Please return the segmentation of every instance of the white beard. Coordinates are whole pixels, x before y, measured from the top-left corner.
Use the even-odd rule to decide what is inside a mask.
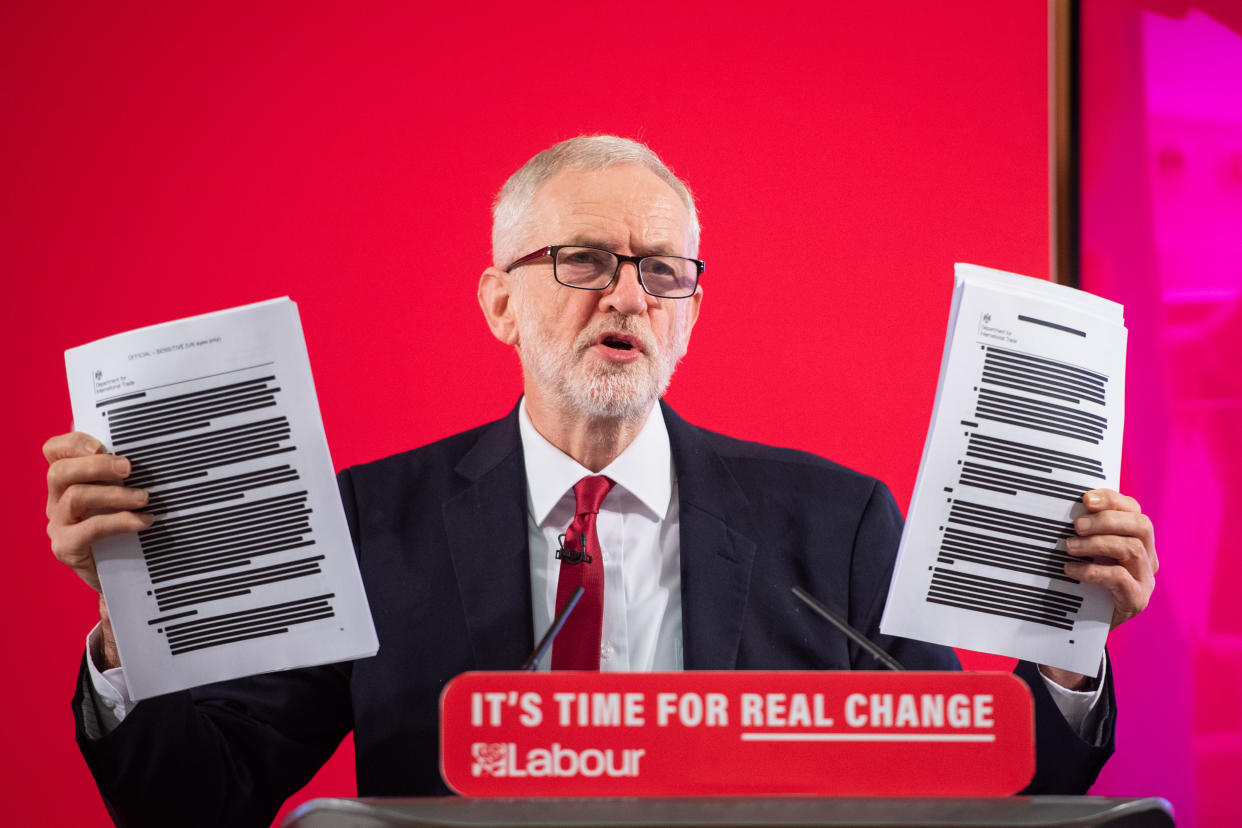
[[[628,316],[616,313],[584,329],[569,347],[552,339],[547,330],[531,319],[529,314],[521,314],[518,319],[519,353],[524,367],[538,386],[570,410],[595,419],[634,419],[647,413],[667,388],[677,363],[686,352],[687,338],[684,314],[674,313],[668,347],[661,352],[649,329]],[[600,335],[607,331],[623,332],[640,340],[644,354],[632,363],[607,363],[590,356],[589,350]]]

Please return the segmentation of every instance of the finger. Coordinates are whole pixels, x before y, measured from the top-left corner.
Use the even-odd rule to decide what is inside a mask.
[[[1134,567],[1141,566],[1150,569],[1150,557],[1144,544],[1140,538],[1115,534],[1066,538],[1066,552],[1077,557],[1103,559],[1129,567],[1134,571]]]
[[[123,511],[96,515],[72,525],[48,528],[52,549],[56,558],[69,567],[97,592],[100,588],[92,547],[94,543],[104,538],[142,530],[153,524],[155,518],[151,515]]]
[[[57,501],[67,488],[77,483],[110,483],[122,481],[131,473],[132,467],[128,459],[116,455],[98,454],[94,455],[58,459],[49,466],[47,475],[49,498]]]
[[[1089,512],[1097,512],[1107,510],[1115,510],[1129,512],[1141,512],[1141,507],[1135,499],[1110,489],[1095,489],[1087,492],[1081,497]]]
[[[139,509],[147,505],[150,497],[145,489],[132,489],[121,486],[89,484],[74,484],[68,488],[49,510],[49,520],[58,525],[75,523],[92,514],[104,511],[125,511]]]
[[[1067,564],[1065,568],[1067,575],[1083,583],[1097,584],[1103,586],[1109,591],[1114,607],[1113,617],[1111,626],[1115,627],[1122,622],[1137,615],[1145,609],[1154,587],[1154,580],[1149,577],[1144,579],[1137,579],[1124,567],[1106,564],[1076,562]]]
[[[45,459],[49,464],[61,459],[84,456],[101,453],[103,449],[102,443],[90,435],[80,432],[72,432],[55,436],[47,440],[42,448]]]
[[[1074,522],[1074,529],[1081,538],[1096,535],[1119,535],[1137,538],[1143,541],[1150,549],[1154,549],[1154,530],[1150,520],[1144,513],[1112,510],[1079,516]]]

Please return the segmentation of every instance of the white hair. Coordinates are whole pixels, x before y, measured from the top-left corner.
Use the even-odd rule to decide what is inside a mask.
[[[652,172],[671,187],[685,206],[689,215],[690,257],[698,256],[700,227],[693,197],[687,185],[678,178],[648,146],[632,139],[607,135],[577,137],[560,142],[534,156],[508,179],[497,195],[493,208],[492,248],[494,266],[505,268],[526,251],[516,249],[528,229],[525,225],[528,211],[539,188],[557,173],[569,169],[598,171],[625,164],[636,164]]]

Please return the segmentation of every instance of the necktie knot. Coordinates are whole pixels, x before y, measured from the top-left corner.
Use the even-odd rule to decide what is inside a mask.
[[[597,475],[584,477],[575,484],[573,488],[575,499],[575,511],[577,515],[598,514],[600,506],[608,493],[615,484],[613,480],[606,477]]]

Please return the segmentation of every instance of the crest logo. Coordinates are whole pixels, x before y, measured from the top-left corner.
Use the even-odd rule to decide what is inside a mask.
[[[477,777],[485,774],[492,776],[506,776],[505,764],[508,751],[508,745],[504,743],[472,743],[471,750],[473,761],[471,771],[473,776]]]
[[[103,377],[103,373],[101,369],[97,369],[94,373],[94,378],[96,382],[101,381]]]

